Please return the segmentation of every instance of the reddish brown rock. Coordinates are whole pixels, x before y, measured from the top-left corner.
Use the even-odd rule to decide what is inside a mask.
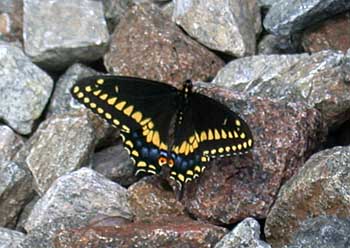
[[[2,4],[0,2],[0,36],[7,41],[17,41],[15,40],[21,41],[22,39],[22,28],[23,24],[22,20],[23,12],[23,5],[22,1],[10,1],[13,3],[8,3],[8,7],[6,3]]]
[[[156,217],[161,216],[166,217],[184,215],[184,206],[180,202],[176,200],[174,193],[168,185],[157,177],[148,177],[134,184],[128,189],[129,197],[129,203],[133,213],[135,220],[151,220]]]
[[[226,232],[226,229],[201,222],[191,220],[187,218],[179,218],[173,219],[159,219],[152,223],[133,223],[115,227],[92,227],[68,230],[63,231],[56,236],[55,243],[55,248],[82,248],[88,247],[92,248],[97,247],[116,247],[120,248],[133,247],[153,247],[151,248],[170,247],[174,248],[193,247],[197,248],[206,247],[213,247]]]
[[[109,50],[105,57],[105,65],[108,71],[115,74],[130,76],[134,76],[177,84],[182,82],[187,79],[200,80],[206,80],[214,76],[217,72],[224,64],[222,60],[213,53],[196,42],[184,34],[178,26],[162,15],[160,10],[156,6],[147,4],[141,4],[133,7],[120,22],[113,33]]]
[[[350,22],[350,12],[347,12],[327,20],[316,26],[306,30],[303,34],[302,41],[302,45],[306,51],[314,53],[323,50],[331,49],[334,50],[340,50],[346,52],[350,47],[350,28],[349,30]]]
[[[262,98],[253,98],[248,101],[239,100],[239,95],[225,89],[212,86],[200,89],[200,91],[223,102],[246,120],[252,131],[255,143],[252,153],[239,157],[213,160],[204,173],[197,181],[190,183],[187,187],[183,201],[190,213],[200,219],[208,220],[213,223],[224,224],[231,224],[250,216],[258,218],[265,218],[276,197],[279,189],[285,180],[291,177],[322,141],[325,135],[319,112],[314,109],[307,109],[300,103],[288,104],[282,104]]]

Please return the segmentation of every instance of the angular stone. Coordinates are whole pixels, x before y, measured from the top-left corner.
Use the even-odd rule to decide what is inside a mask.
[[[26,54],[32,58],[32,61],[50,70],[61,70],[77,61],[91,61],[96,60],[102,56],[106,50],[109,37],[106,23],[104,17],[102,1],[85,0],[81,1],[59,0],[46,1],[36,0],[24,0],[23,29],[24,45]]]
[[[347,12],[332,18],[323,22],[316,26],[309,28],[303,32],[302,41],[302,45],[305,51],[313,53],[318,52],[324,50],[340,50],[345,53],[350,47],[350,29],[348,28],[350,25],[350,12]]]
[[[293,238],[293,242],[284,248],[315,248],[313,247],[322,248],[341,248],[348,247],[350,242],[349,234],[350,232],[350,221],[347,217],[347,219],[338,218],[333,216],[320,216],[315,218],[307,220],[302,223],[298,232]]]
[[[9,229],[4,228],[0,227],[0,248],[17,248],[20,243],[24,240],[25,236],[23,233]]]
[[[250,6],[253,4],[256,5],[256,1],[252,1],[240,0],[221,1],[213,0],[174,0],[175,6],[173,14],[173,20],[185,30],[189,35],[208,47],[237,57],[241,57],[254,54],[256,42],[254,21],[252,10],[256,8]]]
[[[89,154],[94,150],[95,140],[94,128],[90,118],[86,111],[81,111],[60,115],[54,116],[41,123],[41,124],[35,133],[21,149],[16,156],[16,161],[23,163],[30,169],[34,179],[34,187],[38,194],[42,195],[57,178],[74,170],[79,168],[87,161]]]
[[[277,34],[286,36],[297,32],[318,22],[334,15],[345,11],[350,9],[350,2],[343,0],[310,0],[306,1],[294,0],[290,0],[288,1],[278,1],[273,4],[269,10],[264,20],[264,27],[270,32]]]
[[[265,234],[269,243],[274,247],[281,247],[291,242],[293,236],[299,229],[303,222],[313,217],[325,215],[341,217],[350,215],[350,182],[350,146],[345,147],[336,147],[314,154],[299,171],[297,174],[284,184],[280,190],[278,197],[267,218],[265,228]]]
[[[32,196],[33,192],[31,185],[32,179],[30,172],[26,169],[19,165],[11,161],[0,163],[0,226],[14,227],[18,218],[19,213]]]
[[[29,134],[32,130],[34,120],[38,119],[44,109],[53,88],[53,81],[47,74],[29,60],[19,48],[8,43],[0,43],[0,119],[2,119],[16,131],[22,134]]]
[[[134,1],[132,0],[105,0],[103,1],[104,9],[104,13],[108,26],[109,31],[112,33],[117,24],[118,24],[125,14],[129,9],[132,5]]]
[[[302,103],[281,103],[264,98],[251,97],[248,101],[243,99],[241,94],[219,87],[202,83],[195,86],[195,91],[209,96],[223,103],[245,120],[250,127],[255,143],[251,152],[246,155],[217,159],[209,162],[204,172],[199,179],[186,185],[185,193],[182,202],[186,207],[191,216],[218,224],[233,224],[249,216],[261,219],[266,217],[282,184],[286,179],[291,177],[304,163],[304,162],[325,139],[326,134],[320,113],[314,109],[306,108]]]
[[[2,0],[0,3],[0,38],[1,40],[10,41],[18,41],[22,39],[22,27],[23,5],[22,1],[16,0]]]
[[[322,114],[328,126],[331,127],[340,124],[347,120],[346,115],[350,107],[350,86],[349,82],[350,60],[350,52],[345,55],[341,52],[323,51],[318,53],[310,55],[305,54],[297,55],[274,55],[266,56],[262,55],[234,60],[222,69],[214,80],[214,83],[236,90],[249,95],[254,95],[287,102],[305,102],[311,107],[317,108]]]
[[[260,225],[255,219],[251,218],[246,218],[241,222],[230,232],[223,237],[215,246],[215,248],[226,248],[239,247],[260,248],[270,248],[272,247],[260,239]]]
[[[169,83],[179,84],[188,79],[198,80],[200,79],[205,80],[214,76],[223,65],[223,61],[213,53],[201,46],[183,33],[175,24],[161,14],[161,10],[154,5],[145,4],[141,4],[133,7],[121,21],[113,33],[109,50],[105,57],[105,65],[108,71],[114,74],[141,77]]]
[[[15,133],[12,129],[7,126],[3,125],[0,125],[0,163],[11,160],[14,155],[18,150],[24,143],[24,141],[22,137]]]
[[[268,34],[263,37],[260,41],[258,45],[258,50],[257,52],[259,55],[264,54],[296,54],[297,52],[297,44],[294,44],[293,40],[288,37],[284,37],[272,35],[273,34]]]
[[[63,231],[56,236],[55,243],[56,247],[89,247],[93,248],[104,247],[150,247],[154,248],[169,247],[175,248],[192,247],[200,248],[209,247],[213,247],[226,232],[224,228],[192,220],[188,218],[178,217],[170,219],[159,219],[155,220],[151,223],[141,223],[137,222],[117,227],[90,227],[78,229],[72,229]]]
[[[50,222],[60,217],[69,216],[95,216],[98,214],[103,214],[111,216],[120,216],[129,219],[131,218],[130,208],[127,199],[127,190],[119,185],[109,180],[92,170],[87,168],[86,167],[61,177],[56,180],[45,194],[35,205],[25,225],[25,229],[29,232],[35,228]]]
[[[185,215],[185,211],[184,207],[180,202],[176,200],[174,192],[172,191],[170,187],[167,189],[163,186],[167,184],[161,181],[151,177],[147,177],[128,188],[129,196],[129,203],[133,213],[135,221],[152,221],[152,219],[162,216],[162,218],[175,218],[175,216]]]
[[[92,157],[92,168],[106,177],[124,186],[128,186],[133,183],[137,181],[137,177],[133,175],[135,167],[133,165],[129,155],[121,143],[104,149],[96,153]]]
[[[269,9],[272,5],[279,1],[284,1],[282,0],[257,0],[257,2],[259,5],[261,7],[265,9]]]

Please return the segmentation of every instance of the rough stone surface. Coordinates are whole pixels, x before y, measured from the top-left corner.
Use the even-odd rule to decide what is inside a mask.
[[[342,52],[324,51],[310,55],[305,54],[297,55],[273,55],[267,56],[263,55],[235,60],[222,69],[214,80],[214,83],[239,91],[245,94],[274,99],[279,101],[292,102],[300,101],[305,102],[310,106],[317,108],[321,112],[326,123],[330,127],[340,124],[347,120],[347,116],[350,106],[350,82],[349,78],[350,64],[350,53],[344,55]]]
[[[260,41],[257,48],[257,52],[259,55],[264,54],[296,54],[297,52],[297,45],[293,40],[288,37],[283,37],[277,36],[270,34],[268,34],[263,37]]]
[[[55,179],[78,168],[80,168],[87,159],[89,154],[94,150],[95,138],[94,129],[88,114],[84,111],[79,111],[68,114],[58,115],[48,119],[42,123],[34,134],[16,155],[16,161],[23,163],[29,168],[34,178],[34,186],[36,191],[41,195],[48,189]]]
[[[134,1],[132,0],[105,0],[103,1],[104,9],[104,13],[107,23],[109,31],[112,33],[117,24],[118,24],[128,10],[131,6]]]
[[[309,26],[334,15],[345,11],[350,8],[350,2],[346,0],[310,0],[306,1],[294,0],[290,0],[288,1],[278,1],[273,4],[269,10],[264,20],[264,27],[269,31],[275,34],[284,35],[289,35],[295,32],[300,31]]]
[[[325,150],[313,155],[305,164],[296,175],[284,184],[279,193],[278,197],[267,218],[265,228],[265,234],[269,243],[274,247],[280,247],[291,242],[293,236],[304,221],[318,216],[327,215],[342,217],[350,215],[350,172],[349,168],[350,160],[350,146],[345,147],[335,147],[331,149]]]
[[[285,247],[286,248],[316,248],[314,247],[323,248],[342,248],[349,247],[350,241],[349,235],[350,231],[350,220],[329,216],[320,216],[315,218],[307,220],[302,224],[299,230],[293,239],[292,244]]]
[[[29,199],[31,198],[33,190],[32,191],[31,184],[32,178],[29,171],[21,166],[11,161],[0,163],[0,226],[11,227],[11,228],[15,226],[20,212]]]
[[[326,135],[319,111],[307,108],[300,103],[278,103],[265,98],[253,98],[243,100],[239,94],[229,90],[211,85],[201,84],[195,87],[195,91],[202,93],[223,103],[237,113],[247,122],[251,129],[255,143],[251,152],[246,155],[214,160],[208,164],[202,176],[197,180],[188,184],[182,202],[187,208],[189,213],[197,218],[220,224],[231,224],[250,216],[260,219],[265,218],[272,204],[282,183],[293,175],[296,171],[323,141]]]
[[[325,21],[318,25],[314,27],[307,29],[303,34],[302,41],[302,45],[305,51],[313,53],[323,50],[331,49],[334,50],[340,50],[345,53],[350,47],[350,28],[349,30],[350,22],[350,12],[348,12],[337,16]]]
[[[134,174],[134,166],[131,161],[129,155],[120,142],[118,145],[112,146],[104,149],[96,153],[92,157],[92,168],[106,177],[124,186],[128,186],[133,183],[137,181],[137,177]]]
[[[158,219],[151,223],[133,223],[116,227],[93,227],[87,228],[66,230],[57,235],[55,242],[56,247],[89,247],[93,248],[104,247],[117,247],[121,248],[134,247],[148,247],[157,248],[170,247],[175,248],[192,247],[201,248],[214,246],[227,231],[223,228],[185,218],[178,218],[169,219]]]
[[[17,41],[22,40],[22,27],[23,5],[22,1],[16,0],[2,0],[0,3],[0,40],[11,41]]]
[[[274,4],[279,1],[284,1],[282,0],[257,0],[258,5],[263,8],[268,9]]]
[[[149,221],[160,216],[164,218],[169,218],[172,216],[176,216],[185,215],[184,206],[180,202],[176,200],[174,193],[168,185],[167,191],[165,187],[166,183],[162,185],[162,181],[152,177],[148,177],[134,184],[128,188],[129,196],[129,203],[133,213],[135,221]]]
[[[31,57],[33,62],[51,70],[61,70],[78,60],[83,61],[92,61],[102,57],[107,47],[109,36],[106,23],[104,17],[102,1],[84,0],[79,1],[61,0],[42,1],[40,0],[24,0],[23,28],[23,32],[25,52]]]
[[[215,246],[215,248],[247,247],[251,248],[270,248],[272,247],[260,239],[260,225],[255,219],[251,218],[247,218],[241,222],[230,232],[223,237]]]
[[[108,71],[114,74],[140,77],[165,82],[182,84],[182,82],[190,78],[194,80],[206,80],[216,74],[219,69],[223,66],[223,61],[213,53],[198,44],[184,34],[179,27],[162,15],[160,9],[154,5],[145,4],[141,4],[133,7],[121,21],[112,36],[109,50],[105,57],[105,65]]]
[[[42,113],[49,98],[53,87],[53,81],[47,74],[29,60],[19,48],[8,43],[0,43],[0,119],[2,119],[11,127],[16,131],[22,134],[29,134],[32,130],[34,120],[38,119]]]
[[[174,21],[184,29],[189,35],[193,37],[201,43],[210,48],[216,50],[238,57],[242,57],[247,55],[251,55],[255,53],[255,35],[254,16],[252,12],[254,8],[249,5],[256,4],[256,0],[252,1],[240,0],[221,1],[215,0],[175,0],[174,3],[175,6],[173,14]]]
[[[24,139],[13,131],[12,129],[5,125],[0,125],[0,163],[11,160],[14,155],[18,150],[24,143]]]
[[[0,227],[0,248],[17,248],[20,242],[22,242],[26,235],[20,232],[9,229],[4,228]]]
[[[131,218],[130,208],[127,199],[127,190],[119,185],[110,181],[101,175],[88,168],[83,168],[77,171],[61,177],[53,183],[51,187],[35,205],[26,223],[25,228],[29,232],[35,228],[51,221],[59,217],[86,215],[94,216],[98,214],[103,214],[113,216],[120,216],[126,218]]]

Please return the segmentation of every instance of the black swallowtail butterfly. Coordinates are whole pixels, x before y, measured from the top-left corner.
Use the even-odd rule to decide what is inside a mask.
[[[253,145],[253,140],[251,132],[247,124],[236,114],[227,107],[216,101],[199,93],[192,92],[192,84],[189,80],[184,82],[182,91],[164,83],[136,78],[116,76],[95,76],[79,80],[71,89],[72,95],[81,103],[105,119],[111,124],[120,128],[124,146],[136,167],[136,174],[140,173],[153,174],[159,173],[163,166],[168,166],[170,170],[170,177],[178,182],[181,186],[199,176],[205,168],[205,163],[213,158],[230,156],[247,152]],[[173,134],[168,130],[173,130]]]

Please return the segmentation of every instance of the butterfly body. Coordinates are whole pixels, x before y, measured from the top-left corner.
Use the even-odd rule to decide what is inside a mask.
[[[97,76],[81,79],[72,88],[71,93],[78,101],[105,119],[111,124],[120,128],[124,146],[130,155],[136,169],[136,173],[157,174],[166,166],[170,169],[170,177],[182,185],[196,178],[204,171],[206,163],[213,158],[230,156],[247,152],[253,145],[253,139],[248,125],[237,115],[224,105],[210,98],[192,91],[192,81],[184,81],[183,88],[179,90],[169,85],[149,80],[128,77],[112,76]]]

